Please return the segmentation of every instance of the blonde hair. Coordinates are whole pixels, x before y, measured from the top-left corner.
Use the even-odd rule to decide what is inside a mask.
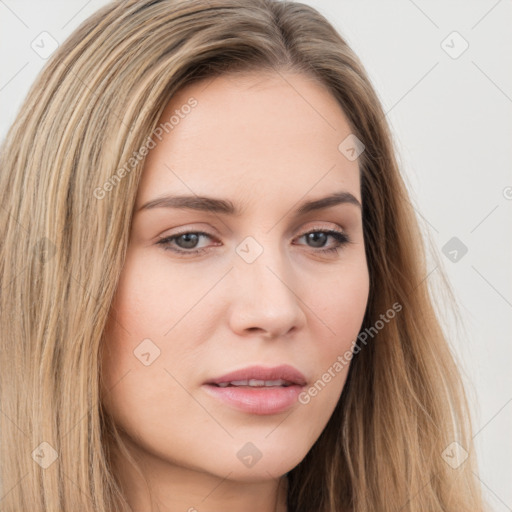
[[[117,506],[127,507],[111,465],[111,443],[119,442],[115,426],[102,407],[100,358],[104,329],[123,263],[130,232],[131,214],[144,161],[138,150],[147,144],[168,101],[179,89],[192,82],[230,72],[257,71],[297,71],[318,80],[339,101],[353,132],[366,146],[359,158],[365,243],[370,277],[370,297],[362,328],[369,329],[394,302],[403,309],[353,357],[343,394],[323,433],[299,465],[289,472],[288,509],[295,512],[415,512],[476,512],[484,508],[473,473],[475,466],[467,399],[430,295],[421,233],[400,172],[385,115],[363,66],[337,31],[315,9],[299,3],[268,0],[130,0],[111,3],[90,17],[56,50],[33,85],[0,151],[1,226],[0,297],[1,512],[58,510],[110,512]],[[443,459],[442,452],[455,440],[469,453],[469,458],[455,470]]]

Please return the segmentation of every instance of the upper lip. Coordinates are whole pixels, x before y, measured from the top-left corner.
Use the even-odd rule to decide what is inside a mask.
[[[303,386],[306,384],[306,380],[303,374],[294,367],[286,364],[273,367],[256,366],[252,366],[231,372],[220,377],[209,380],[204,384],[216,384],[240,380],[248,380],[252,379],[268,381],[281,379],[297,385]]]

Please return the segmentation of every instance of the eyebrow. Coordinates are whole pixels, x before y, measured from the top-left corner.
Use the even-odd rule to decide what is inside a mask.
[[[140,207],[137,211],[150,210],[156,208],[165,208],[188,209],[196,210],[235,216],[241,215],[242,211],[234,205],[234,203],[228,200],[196,195],[186,195],[184,196],[165,196],[151,200]],[[296,215],[301,215],[311,212],[335,206],[341,204],[353,204],[361,209],[362,207],[358,199],[352,194],[345,191],[335,193],[319,199],[303,202],[296,211]]]

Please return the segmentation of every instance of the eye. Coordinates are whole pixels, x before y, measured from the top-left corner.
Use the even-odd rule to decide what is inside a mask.
[[[183,256],[192,256],[204,253],[212,249],[212,246],[200,247],[196,247],[201,238],[215,239],[215,238],[206,232],[196,231],[187,231],[159,239],[157,244],[162,246],[164,250],[167,250]],[[325,253],[329,254],[337,252],[338,249],[351,242],[347,234],[336,230],[315,229],[309,231],[298,237],[298,239],[305,238],[308,243],[312,243],[312,247],[315,252]],[[334,240],[333,245],[326,248],[324,246],[330,237]]]
[[[323,230],[315,229],[310,231],[309,231],[298,238],[305,237],[307,241],[315,244],[314,247],[320,247],[317,252],[326,253],[330,254],[331,253],[337,252],[338,249],[351,242],[347,234],[336,230]],[[335,241],[333,246],[325,248],[324,245],[330,236]]]
[[[164,250],[168,250],[185,255],[194,255],[205,252],[209,249],[208,247],[196,248],[197,244],[201,237],[213,238],[209,233],[194,231],[189,231],[180,233],[167,237],[163,238],[156,243],[163,246]],[[173,243],[178,246],[173,247]]]

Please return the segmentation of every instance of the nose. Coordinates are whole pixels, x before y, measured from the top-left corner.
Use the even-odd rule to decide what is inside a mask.
[[[274,339],[284,336],[303,327],[306,320],[304,310],[305,304],[301,295],[301,290],[293,271],[286,259],[278,250],[272,251],[265,249],[261,255],[251,264],[236,256],[234,267],[230,273],[231,285],[231,298],[229,310],[229,319],[231,330],[241,336],[246,336],[251,333]]]

